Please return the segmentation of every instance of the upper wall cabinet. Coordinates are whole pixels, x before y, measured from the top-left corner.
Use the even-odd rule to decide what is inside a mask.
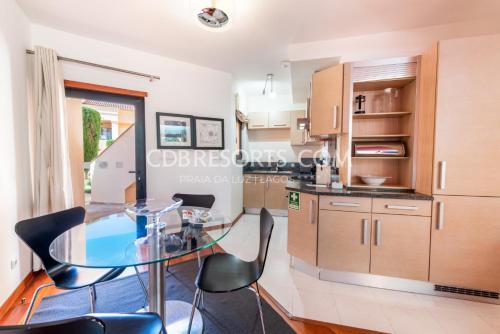
[[[482,196],[500,196],[500,175],[498,168],[500,161],[500,73],[498,66],[500,51],[500,35],[441,41],[439,45],[439,56],[434,159],[434,194]]]
[[[312,79],[310,114],[310,132],[311,136],[329,135],[335,135],[341,133],[343,98],[343,87],[344,65],[340,64],[324,70],[314,73]]]
[[[290,116],[290,112],[286,111],[275,111],[271,112],[253,112],[248,114],[249,122],[248,129],[269,129],[290,128],[290,123],[291,121]]]
[[[248,129],[259,129],[268,128],[268,113],[266,112],[253,112],[248,114],[249,123],[248,124]]]
[[[269,116],[268,118],[269,124],[269,128],[290,128],[290,112],[276,111],[272,112],[269,112]]]

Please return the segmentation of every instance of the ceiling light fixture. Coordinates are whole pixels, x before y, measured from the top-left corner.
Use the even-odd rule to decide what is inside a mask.
[[[268,81],[270,86],[269,93],[269,97],[275,97],[276,95],[276,93],[274,89],[274,75],[272,74],[267,74],[266,77],[264,88],[261,94],[265,96],[268,92],[267,88],[268,84]]]
[[[198,19],[199,23],[201,23],[203,27],[208,27],[212,31],[219,31],[223,28],[227,28],[229,22],[232,9],[232,0],[194,0],[193,2],[195,13]]]

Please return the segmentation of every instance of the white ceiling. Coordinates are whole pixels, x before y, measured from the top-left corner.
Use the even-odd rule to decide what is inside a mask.
[[[400,30],[490,17],[499,13],[500,0],[277,0],[233,0],[235,12],[231,15],[232,25],[227,31],[214,33],[201,29],[193,15],[190,3],[197,0],[75,0],[16,0],[33,22],[85,36],[102,40],[233,73],[239,80],[263,80],[266,73],[277,73],[277,80],[289,78],[289,71],[281,69],[279,64],[281,60],[287,59],[287,48],[290,44],[381,32]]]

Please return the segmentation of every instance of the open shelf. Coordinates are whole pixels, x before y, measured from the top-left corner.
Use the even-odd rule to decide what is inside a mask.
[[[410,158],[408,157],[391,157],[382,156],[378,157],[352,157],[352,159],[357,160],[407,160]]]
[[[353,114],[353,118],[354,120],[359,119],[371,119],[382,118],[401,117],[413,114],[411,113],[413,112],[388,112],[386,113],[373,113],[357,114]]]
[[[372,135],[353,135],[352,138],[355,139],[368,139],[375,138],[373,139],[386,138],[399,138],[410,137],[410,135],[408,134],[376,134]]]
[[[402,88],[415,81],[416,77],[410,77],[406,78],[401,78],[395,79],[381,80],[361,82],[356,82],[353,84],[354,88],[354,92],[367,91],[375,91],[382,90],[386,88]]]
[[[361,188],[372,189],[392,189],[405,190],[409,190],[412,188],[408,187],[399,185],[385,185],[385,184],[377,186],[372,186],[364,184],[360,184],[356,183],[357,184],[351,184],[350,188],[351,187]]]

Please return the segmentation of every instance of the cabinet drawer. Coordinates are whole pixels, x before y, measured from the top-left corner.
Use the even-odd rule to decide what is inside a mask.
[[[386,198],[373,198],[373,213],[397,214],[401,215],[424,216],[431,217],[431,209],[432,201],[418,200],[384,199]]]
[[[320,209],[327,210],[343,211],[356,212],[371,212],[371,198],[355,197],[333,196],[320,196]]]

